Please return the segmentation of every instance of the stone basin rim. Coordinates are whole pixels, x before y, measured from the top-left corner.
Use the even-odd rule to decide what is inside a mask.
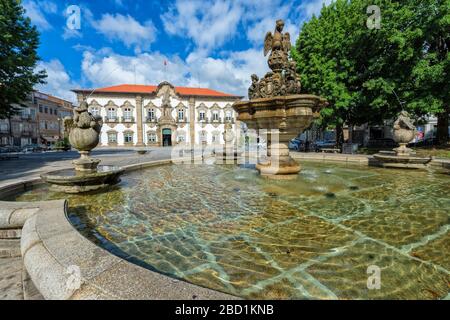
[[[89,173],[84,173],[79,176],[75,175],[71,176],[59,175],[59,173],[69,171],[65,169],[50,172],[40,175],[43,181],[51,184],[54,183],[60,185],[71,185],[75,183],[83,183],[87,184],[92,182],[96,182],[101,179],[120,175],[125,172],[124,168],[114,166],[110,166],[112,170],[104,171],[100,171]],[[74,168],[72,172],[75,172]]]
[[[2,208],[9,209],[9,213],[0,211],[0,229],[23,226],[21,242],[21,252],[24,266],[36,287],[44,298],[52,300],[71,299],[103,299],[107,300],[138,299],[165,299],[184,300],[201,299],[222,300],[241,299],[237,297],[155,272],[123,259],[95,244],[85,237],[72,225],[67,216],[67,200],[58,200],[34,202],[0,201]],[[67,270],[72,266],[79,266],[81,273],[81,286],[76,289],[70,289],[67,285],[68,275]],[[161,160],[126,166],[124,170],[128,172],[173,163],[171,160]],[[9,223],[15,210],[28,208],[37,210],[30,214],[26,214],[22,217],[16,217],[16,225]],[[41,179],[34,178],[21,182],[34,186],[44,183]],[[1,187],[0,191],[5,192],[9,187],[16,191],[18,183],[12,183]]]

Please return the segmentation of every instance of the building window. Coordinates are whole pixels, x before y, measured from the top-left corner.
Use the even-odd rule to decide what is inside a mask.
[[[148,135],[148,143],[156,143],[157,139],[156,133],[154,132],[149,132]]]
[[[125,108],[123,112],[124,115],[124,119],[127,120],[131,120],[132,118],[132,112],[131,108]]]
[[[48,111],[48,107],[45,107],[44,110],[44,111],[47,115]]]
[[[179,109],[178,112],[178,120],[184,120],[184,111],[183,109]]]
[[[107,113],[108,120],[109,119],[113,120],[116,119],[116,109],[114,108],[108,108]]]
[[[205,120],[206,116],[205,118],[205,112],[204,111],[200,111],[199,114],[199,120],[201,121]]]
[[[124,132],[124,142],[128,144],[131,143],[133,143],[133,132],[127,131],[128,132]]]
[[[98,107],[92,107],[91,106],[90,111],[93,116],[98,116],[100,114],[99,109]]]
[[[231,121],[232,119],[232,111],[228,110],[227,112],[226,110],[226,116],[225,114],[226,121]]]
[[[43,113],[43,108],[40,104],[39,106],[39,112],[42,113]]]
[[[153,109],[148,109],[148,119],[149,121],[153,121],[155,118],[155,110]]]
[[[117,143],[117,133],[115,132],[108,132],[108,143],[112,144]]]
[[[217,111],[213,111],[213,121],[219,121],[219,112]]]

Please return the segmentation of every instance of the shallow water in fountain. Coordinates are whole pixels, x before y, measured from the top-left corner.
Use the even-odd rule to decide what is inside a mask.
[[[69,198],[70,220],[86,236],[114,253],[150,269],[200,285],[246,298],[367,299],[433,299],[449,297],[450,243],[449,239],[450,219],[450,180],[448,176],[415,171],[403,171],[361,167],[347,167],[335,164],[311,164],[305,163],[297,181],[274,181],[260,178],[255,170],[236,166],[180,165],[162,166],[124,175],[121,183],[107,192],[87,195],[65,195],[49,192],[45,187],[26,192],[15,199],[21,201]],[[367,286],[368,266],[381,267],[381,288],[369,290]]]

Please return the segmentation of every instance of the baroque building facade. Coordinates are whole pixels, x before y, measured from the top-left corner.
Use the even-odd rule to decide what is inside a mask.
[[[92,90],[73,90],[77,95],[78,103],[86,99],[89,106],[89,110],[92,114],[101,116],[103,120],[101,139],[99,146],[171,146],[183,144],[188,145],[212,145],[224,143],[223,136],[225,124],[230,123],[236,135],[240,130],[240,125],[236,120],[236,114],[232,107],[233,103],[243,97],[203,88],[176,87],[167,82],[163,82],[156,86],[146,85],[120,85]]]

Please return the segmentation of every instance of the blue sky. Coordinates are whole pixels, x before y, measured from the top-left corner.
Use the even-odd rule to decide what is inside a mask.
[[[262,46],[265,33],[273,30],[275,20],[281,18],[286,22],[285,30],[290,32],[292,43],[296,39],[301,25],[313,15],[318,13],[323,3],[328,3],[332,0],[236,0],[232,1],[214,0],[162,0],[158,1],[140,0],[92,0],[88,1],[40,0],[23,0],[26,13],[41,33],[40,62],[38,68],[45,68],[48,74],[47,85],[39,86],[39,90],[74,101],[74,96],[69,90],[75,88],[91,88],[126,83],[157,84],[165,80],[180,86],[206,87],[245,96],[252,72],[262,76],[269,69],[262,53]],[[71,5],[77,5],[81,10],[80,30],[72,30],[67,27],[67,8]]]

